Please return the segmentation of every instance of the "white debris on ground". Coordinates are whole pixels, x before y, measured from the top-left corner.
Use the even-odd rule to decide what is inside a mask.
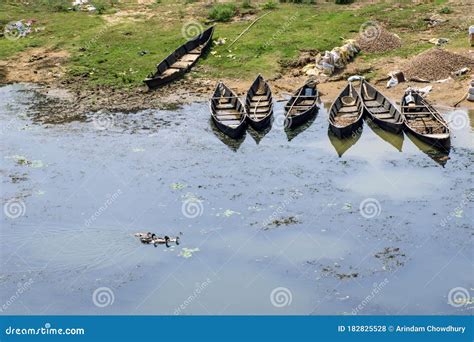
[[[330,51],[325,51],[323,55],[319,54],[315,57],[315,63],[310,63],[303,67],[302,72],[308,76],[315,76],[324,75],[329,76],[333,74],[337,69],[341,69],[345,67],[355,56],[360,50],[359,46],[355,40],[346,40],[344,45],[340,47],[336,47]]]
[[[474,102],[474,78],[473,78],[470,83],[470,86],[468,92],[467,100],[470,101]]]
[[[96,11],[96,8],[92,5],[89,4],[89,0],[74,0],[72,3],[73,8],[75,8],[83,11],[87,11],[91,12]]]

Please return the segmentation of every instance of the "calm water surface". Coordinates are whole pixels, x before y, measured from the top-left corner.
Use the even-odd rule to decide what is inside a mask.
[[[472,312],[472,304],[449,305],[449,290],[460,286],[474,296],[472,206],[473,112],[442,110],[454,131],[449,157],[408,136],[395,136],[365,124],[360,134],[341,142],[328,133],[326,109],[322,108],[314,120],[294,134],[280,128],[283,102],[276,103],[276,118],[272,129],[263,136],[249,131],[242,140],[232,143],[219,134],[210,123],[207,103],[196,103],[177,110],[145,111],[133,114],[103,114],[99,123],[91,113],[87,121],[56,125],[35,124],[31,104],[35,102],[35,92],[23,85],[0,87],[1,155],[0,159],[2,212],[0,238],[0,304],[4,314],[396,314],[464,314]],[[142,245],[132,234],[141,230],[181,237],[181,245],[172,247]]]

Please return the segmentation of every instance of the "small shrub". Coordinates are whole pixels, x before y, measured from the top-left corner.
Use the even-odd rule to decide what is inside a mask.
[[[91,4],[96,8],[96,12],[99,14],[101,14],[105,13],[109,6],[108,5],[105,0],[96,0],[91,2]]]
[[[248,9],[253,8],[252,3],[251,5],[251,0],[244,0],[241,7],[244,9]]]
[[[448,14],[452,13],[452,11],[450,7],[443,7],[440,11],[441,14]]]
[[[70,7],[71,9],[71,4],[72,2],[65,0],[43,0],[42,2],[50,11],[57,12],[61,12],[68,11]]]
[[[338,4],[350,4],[354,2],[354,0],[335,0],[335,3]]]
[[[267,2],[263,5],[263,9],[268,10],[272,10],[277,8],[277,3],[276,3],[271,0]]]
[[[213,20],[218,21],[225,22],[230,20],[236,14],[237,10],[235,5],[230,3],[225,3],[227,4],[217,4],[212,7],[209,12],[209,18]]]

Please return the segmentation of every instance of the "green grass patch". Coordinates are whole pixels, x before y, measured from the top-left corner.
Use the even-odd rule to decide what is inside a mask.
[[[226,3],[222,4],[217,4],[213,6],[210,10],[208,15],[209,19],[217,21],[224,22],[230,21],[230,18],[231,20],[233,16],[235,16],[237,12],[237,8],[235,4],[229,3]]]
[[[91,85],[107,85],[117,87],[136,87],[154,69],[156,64],[186,40],[182,33],[183,24],[190,20],[204,22],[208,17],[217,22],[214,39],[227,37],[227,44],[213,47],[214,53],[202,58],[191,73],[191,77],[212,77],[253,79],[258,72],[270,77],[280,70],[279,61],[297,58],[299,49],[329,50],[342,44],[342,38],[355,38],[362,24],[370,20],[375,20],[401,36],[403,43],[402,48],[382,54],[361,54],[360,58],[370,62],[379,58],[396,56],[408,57],[432,47],[428,42],[419,42],[417,34],[427,28],[423,19],[427,13],[438,12],[442,9],[443,3],[414,5],[408,1],[400,1],[396,10],[391,9],[394,3],[369,4],[357,9],[328,3],[314,5],[306,3],[297,4],[280,2],[272,12],[260,20],[229,49],[229,44],[250,25],[250,21],[230,21],[238,12],[253,5],[250,0],[237,3],[216,4],[209,8],[197,2],[192,3],[188,0],[178,3],[168,0],[155,1],[147,8],[155,13],[167,13],[165,21],[161,15],[145,19],[140,17],[110,27],[100,14],[75,11],[64,11],[51,7],[55,0],[43,3],[39,0],[30,6],[20,6],[9,3],[0,3],[0,23],[33,18],[37,20],[33,27],[45,27],[43,31],[32,33],[27,37],[13,42],[0,37],[0,59],[6,59],[27,48],[48,46],[69,51],[72,55],[66,69],[71,77],[80,77]],[[434,30],[433,36],[450,38],[449,46],[464,47],[467,39],[464,31],[454,30],[448,25],[441,25]],[[124,2],[115,3],[109,0],[103,0],[105,5],[104,12],[111,13],[115,8],[130,9],[134,7]],[[190,5],[183,7],[185,1]]]

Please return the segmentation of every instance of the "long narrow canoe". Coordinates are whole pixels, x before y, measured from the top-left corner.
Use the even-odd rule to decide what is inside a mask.
[[[178,78],[183,76],[197,61],[203,54],[212,42],[212,38],[214,30],[214,26],[212,26],[199,35],[188,41],[177,49],[157,65],[157,70],[144,80],[144,81],[150,89],[155,89]]]
[[[390,102],[381,92],[364,80],[361,80],[360,89],[360,93],[365,112],[372,121],[383,129],[398,134],[403,130],[403,118],[400,112],[395,105]]]
[[[342,138],[349,136],[363,125],[363,106],[359,95],[350,81],[331,106],[329,113],[329,125],[330,129],[337,137]]]
[[[450,146],[450,131],[446,122],[438,111],[430,104],[416,91],[409,90],[405,94],[401,102],[401,112],[403,117],[406,130],[414,136],[432,146],[438,147],[449,150]]]
[[[285,127],[290,128],[294,128],[301,125],[309,120],[318,110],[317,102],[319,97],[319,93],[316,88],[316,83],[312,82],[304,85],[296,90],[285,106]]]
[[[273,113],[273,101],[270,87],[261,75],[258,75],[247,92],[245,105],[247,113],[248,122],[255,130],[262,130],[268,127],[271,122],[271,118]]]
[[[224,83],[219,82],[210,100],[210,109],[213,121],[215,122],[217,128],[227,135],[235,139],[240,137],[245,132],[246,126],[246,115],[245,108],[242,102],[236,94],[236,93],[229,88]]]

